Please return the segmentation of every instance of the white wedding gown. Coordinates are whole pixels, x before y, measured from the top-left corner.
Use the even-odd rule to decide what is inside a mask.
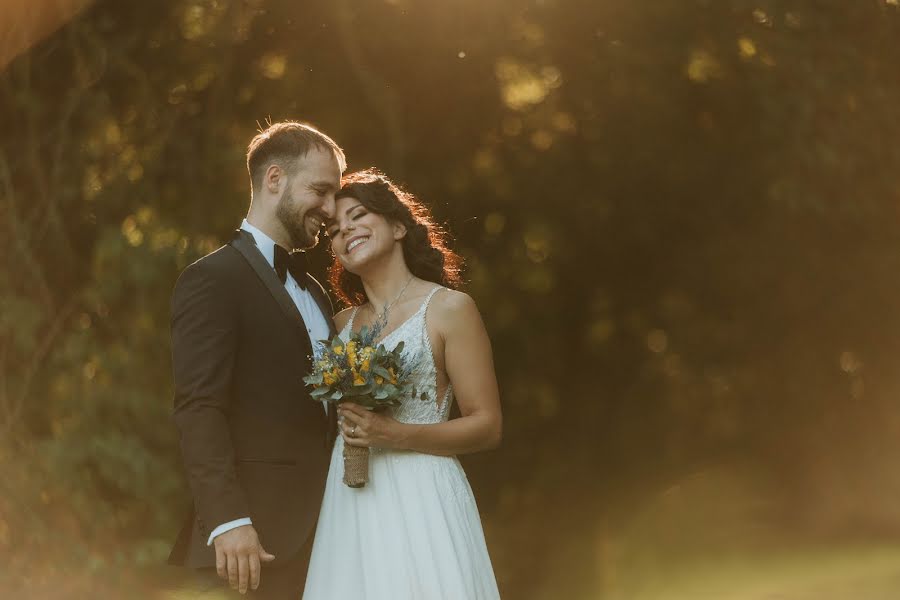
[[[334,447],[307,579],[303,600],[486,600],[500,598],[473,493],[457,457],[444,457],[412,452],[371,448],[369,482],[363,488],[351,488],[342,483],[344,440],[339,436]],[[425,322],[427,305],[439,287],[431,291],[417,312],[380,342],[390,349],[405,341],[403,356],[413,366],[418,392],[426,391],[427,399],[407,399],[391,413],[399,422],[422,424],[447,422],[453,391],[448,387],[439,403],[437,396],[437,373]],[[346,340],[353,325],[355,310],[340,336]]]

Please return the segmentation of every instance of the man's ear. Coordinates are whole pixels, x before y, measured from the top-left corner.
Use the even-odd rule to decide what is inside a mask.
[[[405,225],[399,222],[395,222],[393,225],[394,235],[394,240],[401,240],[406,236],[407,232]]]
[[[278,194],[285,179],[285,173],[279,165],[274,163],[269,165],[264,174],[263,185],[266,190],[273,194]]]

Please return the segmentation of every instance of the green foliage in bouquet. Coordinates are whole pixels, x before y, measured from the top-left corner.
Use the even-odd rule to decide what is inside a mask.
[[[402,397],[415,397],[417,393],[411,381],[410,370],[404,367],[402,358],[403,342],[399,343],[393,350],[389,350],[382,344],[375,345],[374,341],[380,328],[370,329],[364,326],[360,332],[351,335],[346,342],[336,335],[331,341],[321,339],[322,353],[315,359],[313,372],[304,378],[305,383],[315,388],[311,394],[313,400],[336,403],[351,401],[369,409],[400,405]]]

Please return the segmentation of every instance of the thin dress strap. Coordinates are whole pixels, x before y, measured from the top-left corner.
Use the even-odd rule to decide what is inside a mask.
[[[345,326],[345,330],[352,333],[353,327],[353,323],[356,315],[360,307],[361,306],[355,306],[352,311],[350,318],[348,322]]]
[[[422,335],[424,340],[424,344],[428,351],[432,364],[435,369],[434,378],[435,376],[435,388],[437,384],[436,377],[437,375],[433,349],[431,343],[430,337],[427,330],[427,323],[426,319],[428,306],[431,300],[436,293],[445,288],[439,285],[430,291],[420,309],[422,316]],[[449,407],[448,400],[452,399],[452,383],[448,382],[447,387],[442,395],[438,400],[438,409],[445,417]]]
[[[438,285],[430,291],[422,305],[420,309],[423,313],[427,311],[427,308],[431,300],[436,293],[441,290],[444,289],[443,286]]]

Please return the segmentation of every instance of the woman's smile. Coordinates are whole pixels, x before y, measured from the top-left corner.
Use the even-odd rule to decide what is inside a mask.
[[[349,254],[355,249],[369,240],[369,236],[365,235],[362,235],[351,238],[347,244],[346,249],[346,253]]]

